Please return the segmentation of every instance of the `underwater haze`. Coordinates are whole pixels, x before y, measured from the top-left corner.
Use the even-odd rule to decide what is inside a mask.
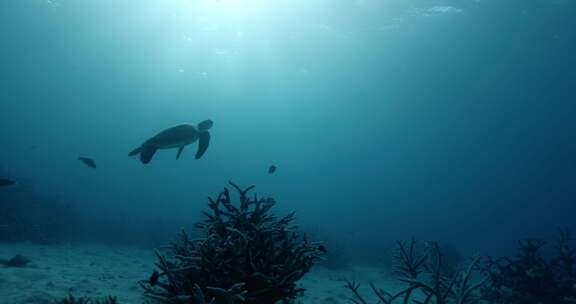
[[[576,228],[576,54],[576,1],[564,0],[143,0],[5,0],[0,3],[0,162],[3,177],[19,181],[15,186],[0,188],[1,193],[29,187],[37,195],[68,204],[95,218],[113,218],[129,223],[163,223],[169,226],[169,234],[202,218],[208,200],[232,181],[244,187],[255,185],[258,194],[274,197],[278,214],[296,211],[298,225],[315,236],[329,240],[351,257],[378,259],[394,240],[414,238],[448,243],[467,253],[508,254],[515,248],[517,240],[525,238],[554,238],[557,227]],[[148,165],[127,154],[159,131],[182,123],[197,124],[208,119],[214,121],[208,151],[196,161],[197,142],[185,148],[177,161],[177,149],[159,150]],[[85,156],[97,162],[94,170],[77,159]],[[154,229],[146,224],[134,234]],[[272,175],[268,171],[271,164],[278,168]]]

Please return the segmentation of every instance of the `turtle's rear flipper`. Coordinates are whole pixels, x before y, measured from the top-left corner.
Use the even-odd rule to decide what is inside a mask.
[[[133,150],[129,153],[129,156],[134,156],[140,153],[141,151],[141,147],[139,147]]]
[[[210,133],[206,131],[204,132],[200,132],[199,137],[199,144],[197,152],[195,156],[195,159],[200,159],[202,156],[206,151],[209,145],[210,139]]]
[[[154,147],[143,147],[140,152],[140,159],[142,163],[147,164],[150,162],[154,155],[157,149]]]

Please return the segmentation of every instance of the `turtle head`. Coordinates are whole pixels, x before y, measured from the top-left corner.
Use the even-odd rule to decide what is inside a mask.
[[[213,125],[213,121],[211,120],[206,120],[201,122],[200,122],[197,127],[200,132],[206,131],[210,129]]]

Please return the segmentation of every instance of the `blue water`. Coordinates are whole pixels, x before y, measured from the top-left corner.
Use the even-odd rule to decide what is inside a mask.
[[[556,226],[574,226],[576,187],[576,91],[576,2],[568,0],[469,0],[336,0],[235,0],[97,0],[5,0],[0,3],[0,165],[5,176],[21,181],[17,187],[76,206],[95,217],[116,217],[131,223],[154,221],[179,225],[200,219],[208,197],[216,194],[231,180],[242,185],[256,185],[258,193],[276,197],[278,214],[296,210],[301,227],[351,249],[350,254],[378,254],[377,248],[397,239],[415,238],[448,242],[468,251],[507,252],[521,237],[554,237]],[[127,154],[160,130],[182,123],[196,124],[206,119],[214,120],[211,145],[203,159],[194,160],[196,145],[187,147],[178,161],[175,150],[160,151],[147,166]],[[75,159],[83,155],[97,160],[97,170],[91,170]],[[272,163],[279,168],[272,176],[266,171]]]

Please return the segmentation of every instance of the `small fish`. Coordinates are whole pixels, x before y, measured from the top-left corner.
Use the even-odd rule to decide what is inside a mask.
[[[8,179],[0,178],[0,187],[5,187],[15,185],[16,183],[15,181]]]
[[[270,165],[269,170],[268,168],[268,173],[270,174],[274,174],[276,172],[277,168],[275,165]]]
[[[318,248],[318,250],[326,254],[328,252],[325,246],[323,245],[319,245]]]
[[[82,161],[85,165],[89,167],[94,169],[96,168],[96,164],[94,160],[90,158],[84,157],[79,157],[78,160]]]
[[[149,284],[152,286],[156,285],[160,276],[161,275],[157,272],[159,271],[154,270],[152,274],[149,279]]]

